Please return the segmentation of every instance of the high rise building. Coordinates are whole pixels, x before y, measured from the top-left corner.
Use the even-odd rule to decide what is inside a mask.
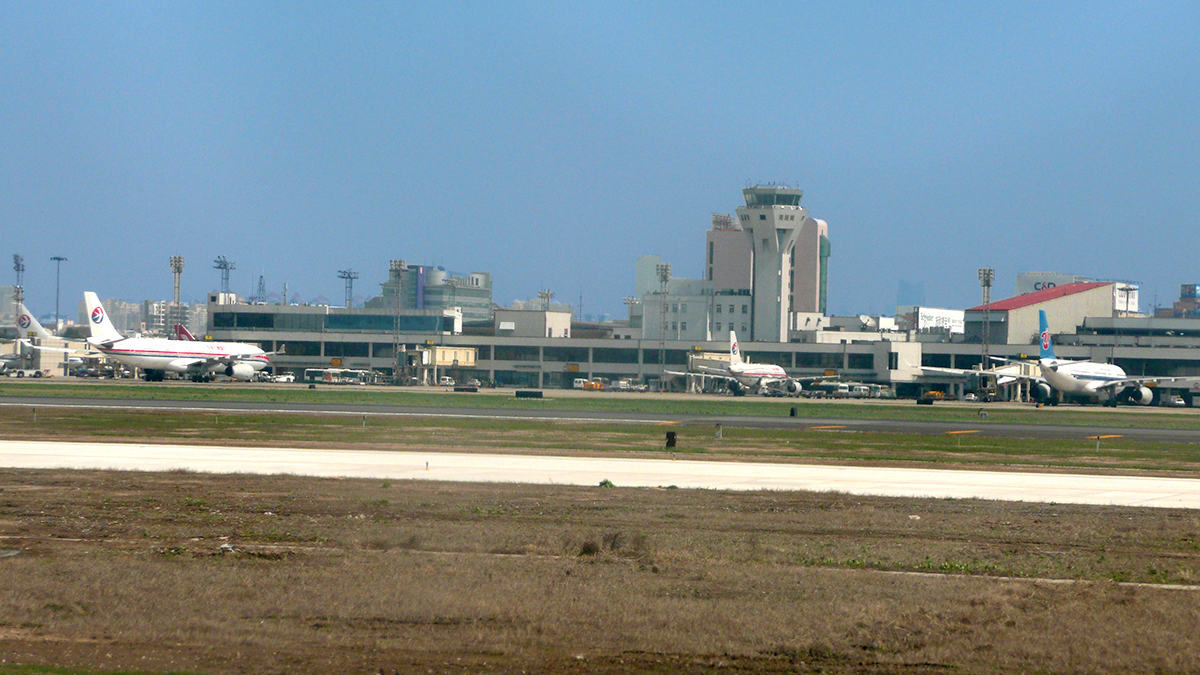
[[[788,340],[789,321],[791,312],[791,259],[792,251],[803,229],[816,226],[808,217],[807,210],[800,205],[802,191],[796,188],[776,186],[756,186],[742,190],[746,205],[737,209],[738,219],[751,249],[753,258],[753,294],[750,341],[784,342]]]
[[[712,282],[713,292],[718,293],[749,294],[752,284],[752,254],[750,243],[736,218],[728,214],[712,214],[712,228],[706,233],[705,266],[705,279]]]
[[[826,308],[828,277],[828,260],[832,251],[828,235],[828,223],[819,219],[810,219],[806,222],[814,227],[805,226],[800,232],[791,256],[792,270],[792,289],[791,312],[826,314]]]

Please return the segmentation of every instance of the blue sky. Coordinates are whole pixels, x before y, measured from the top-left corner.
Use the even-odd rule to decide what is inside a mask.
[[[1195,217],[1200,210],[1200,6],[1196,3],[875,3],[263,3],[259,2],[93,3],[7,2],[0,28],[0,237],[6,284],[12,284],[11,253],[25,256],[28,305],[38,314],[54,311],[54,255],[62,255],[62,307],[69,316],[85,289],[129,300],[171,297],[170,255],[184,255],[183,296],[195,300],[219,285],[216,256],[235,260],[232,288],[245,296],[263,274],[269,291],[343,300],[339,269],[357,269],[356,296],[376,295],[391,259],[493,273],[495,300],[503,305],[550,288],[558,299],[621,317],[638,255],[655,254],[674,264],[676,276],[699,277],[711,212],[734,212],[748,183],[784,182],[801,187],[810,215],[828,221],[833,248],[828,307],[834,314],[892,313],[900,281],[923,284],[928,305],[962,308],[979,303],[977,267],[996,268],[995,299],[1011,295],[1020,271],[1052,271],[1142,282],[1143,309],[1177,299],[1180,283],[1197,283]]]

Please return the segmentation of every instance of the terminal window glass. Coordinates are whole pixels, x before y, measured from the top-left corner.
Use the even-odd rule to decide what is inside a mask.
[[[595,363],[613,363],[636,364],[638,361],[638,353],[636,349],[595,348],[593,354],[593,359]]]
[[[238,328],[273,328],[275,315],[270,313],[235,313]]]

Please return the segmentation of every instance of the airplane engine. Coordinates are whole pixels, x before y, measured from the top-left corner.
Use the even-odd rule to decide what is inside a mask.
[[[226,368],[224,374],[239,380],[248,381],[252,379],[255,373],[253,366],[245,363],[237,363],[231,365]]]
[[[799,395],[802,389],[801,384],[798,382],[789,380],[784,387],[786,392],[791,396],[795,396]]]
[[[1129,395],[1129,400],[1139,405],[1150,405],[1154,400],[1153,392],[1149,387],[1141,386],[1131,391]]]
[[[1033,387],[1031,393],[1035,401],[1045,401],[1049,399],[1053,396],[1053,390],[1047,383],[1039,383]]]
[[[746,389],[740,383],[735,380],[731,380],[729,383],[729,390],[736,396],[744,396],[746,393]]]

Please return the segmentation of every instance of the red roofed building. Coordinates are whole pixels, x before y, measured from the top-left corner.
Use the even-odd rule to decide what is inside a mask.
[[[1112,317],[1114,308],[1114,282],[1090,282],[1065,284],[993,302],[986,309],[982,304],[965,310],[965,340],[969,342],[981,342],[987,313],[990,344],[1033,344],[1039,333],[1039,310],[1046,310],[1051,334],[1074,333],[1086,317]]]

